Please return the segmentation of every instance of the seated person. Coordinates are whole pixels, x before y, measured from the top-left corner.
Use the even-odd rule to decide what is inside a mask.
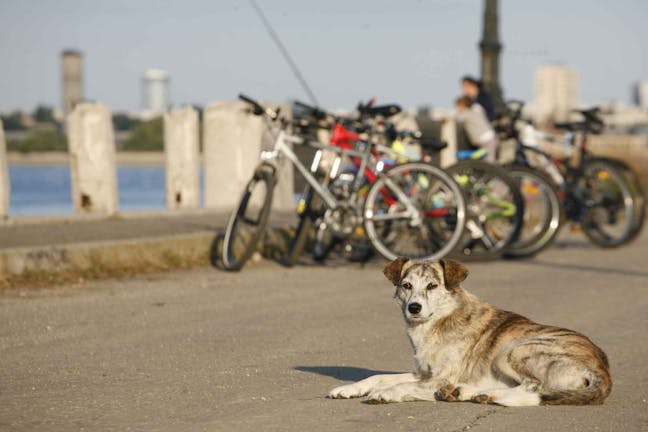
[[[463,96],[456,99],[455,104],[457,111],[457,121],[462,124],[472,144],[488,151],[485,161],[495,164],[498,144],[497,137],[493,128],[489,122],[482,107],[478,104],[473,102],[468,96]]]

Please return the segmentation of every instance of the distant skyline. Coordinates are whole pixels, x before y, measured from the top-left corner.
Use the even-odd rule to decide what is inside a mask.
[[[43,1],[1,0],[0,13],[0,110],[31,110],[39,104],[61,107],[61,51],[74,48],[83,52],[84,94],[87,99],[101,101],[115,111],[141,109],[141,80],[147,69],[160,68],[170,75],[170,101],[175,104],[205,104],[217,100],[233,100],[239,92],[274,101],[308,99],[246,0],[191,0],[170,4],[148,0],[131,1],[117,0],[106,2],[74,0]],[[360,100],[376,96],[380,102],[397,102],[408,108],[423,105],[450,107],[459,90],[459,77],[465,74],[479,75],[478,43],[481,37],[483,0],[358,0],[354,1],[258,0],[323,106],[329,108],[351,108]],[[505,97],[532,101],[535,67],[547,64],[566,64],[578,70],[580,102],[589,104],[612,100],[631,101],[631,85],[640,80],[648,80],[648,3],[644,0],[580,0],[560,1],[500,0],[501,76]]]

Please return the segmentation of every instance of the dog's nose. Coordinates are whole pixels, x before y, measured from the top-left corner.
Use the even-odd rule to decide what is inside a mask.
[[[420,312],[422,308],[421,304],[417,303],[412,303],[408,305],[408,311],[412,314],[417,314]]]

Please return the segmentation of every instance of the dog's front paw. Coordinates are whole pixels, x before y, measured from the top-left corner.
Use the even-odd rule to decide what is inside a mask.
[[[455,402],[460,400],[461,392],[461,388],[451,384],[445,386],[441,388],[435,392],[435,399],[439,401]]]
[[[327,396],[328,398],[337,399],[342,399],[355,398],[364,396],[366,392],[363,391],[360,387],[355,384],[349,384],[347,385],[339,386],[330,391]]]
[[[383,389],[370,392],[368,396],[367,402],[371,404],[395,403],[404,401],[403,396],[399,392],[392,389]]]

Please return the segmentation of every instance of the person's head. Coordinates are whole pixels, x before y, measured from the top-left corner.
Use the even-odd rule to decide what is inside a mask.
[[[462,91],[463,95],[473,98],[477,97],[479,93],[480,89],[480,82],[476,79],[470,76],[465,76],[461,79],[461,83]]]
[[[458,97],[455,101],[455,106],[458,111],[463,111],[470,108],[471,107],[473,103],[472,98],[466,95],[462,95],[464,96]]]

